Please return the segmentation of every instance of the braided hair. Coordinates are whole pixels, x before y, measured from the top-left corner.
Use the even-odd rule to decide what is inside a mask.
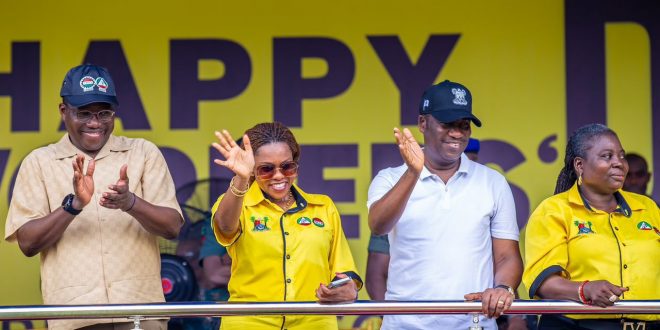
[[[605,135],[611,135],[618,138],[615,132],[603,124],[598,124],[594,123],[583,126],[576,130],[570,137],[566,146],[564,165],[558,176],[554,193],[557,194],[569,190],[578,178],[574,165],[575,157],[586,158],[587,151],[593,147],[593,140],[598,137]]]
[[[278,122],[274,122],[270,123],[260,123],[249,129],[244,133],[248,135],[254,154],[261,147],[268,144],[282,142],[288,145],[292,153],[293,161],[298,162],[300,155],[300,147],[291,131],[284,125]]]

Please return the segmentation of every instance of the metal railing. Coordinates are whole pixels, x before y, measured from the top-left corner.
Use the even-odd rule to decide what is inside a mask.
[[[320,304],[313,302],[284,302],[262,303],[208,302],[136,304],[80,305],[0,306],[0,320],[33,320],[56,319],[176,317],[221,316],[254,315],[375,315],[408,314],[477,314],[481,312],[481,302],[449,301],[359,301],[351,304]],[[515,300],[506,314],[660,314],[660,300],[626,301],[618,302],[613,306],[607,308],[585,305],[570,301],[546,300]]]

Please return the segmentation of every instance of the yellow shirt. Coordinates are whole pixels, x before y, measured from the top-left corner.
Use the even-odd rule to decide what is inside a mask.
[[[296,206],[285,212],[278,206],[267,199],[257,184],[253,183],[245,197],[239,221],[240,228],[237,234],[229,240],[223,238],[213,225],[216,237],[221,244],[226,246],[232,261],[231,277],[228,286],[230,297],[229,301],[256,302],[297,301],[317,301],[315,293],[321,282],[327,284],[334,278],[336,272],[347,273],[361,288],[362,281],[356,271],[356,267],[343,231],[340,216],[333,202],[328,196],[306,193],[294,186],[294,196],[296,200]],[[288,316],[234,317],[223,317],[222,329],[240,328],[337,329],[336,316]],[[214,215],[224,195],[219,197],[212,209]]]
[[[619,207],[611,213],[591,208],[583,199],[575,184],[570,190],[553,196],[543,201],[532,214],[527,225],[525,245],[525,268],[522,281],[529,288],[529,297],[535,297],[542,282],[550,275],[557,274],[573,281],[598,280],[606,280],[615,285],[631,289],[621,296],[621,300],[643,300],[660,299],[660,213],[656,204],[649,197],[623,191],[619,191],[615,193]],[[647,320],[660,320],[660,315],[636,315],[602,314],[600,315],[566,315],[574,319],[595,318],[627,318]]]
[[[138,196],[153,204],[174,209],[181,213],[175,194],[174,184],[164,158],[158,148],[152,143],[143,139],[133,139],[112,135],[97,155],[94,176],[95,191],[91,201],[73,220],[56,243],[40,253],[41,265],[41,286],[44,303],[49,305],[74,304],[104,304],[164,302],[160,273],[160,257],[157,237],[149,232],[132,216],[120,210],[107,208],[99,206],[99,199],[108,186],[118,181],[120,166],[128,164],[129,189]],[[73,191],[72,179],[73,175],[72,161],[76,154],[85,154],[73,145],[66,134],[57,143],[34,150],[22,162],[16,181],[6,223],[5,239],[11,242],[16,241],[16,231],[27,222],[47,215],[60,207],[65,196]],[[49,329],[69,329],[87,326],[92,324],[113,322],[113,319],[87,320],[48,320]],[[85,169],[89,161],[89,156],[85,155]],[[127,319],[117,319],[118,323]]]

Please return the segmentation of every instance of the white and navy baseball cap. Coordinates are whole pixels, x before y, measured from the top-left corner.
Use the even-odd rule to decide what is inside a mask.
[[[464,85],[446,80],[430,87],[425,91],[422,97],[419,108],[419,113],[423,115],[427,114],[431,114],[434,118],[443,123],[449,123],[463,119],[470,119],[476,126],[481,127],[481,122],[477,117],[472,114],[472,97],[470,92]]]
[[[118,101],[116,95],[115,85],[107,69],[98,65],[85,64],[73,68],[68,71],[62,84],[60,95],[66,103],[78,108],[93,103],[106,103],[111,104],[114,108],[118,107]]]

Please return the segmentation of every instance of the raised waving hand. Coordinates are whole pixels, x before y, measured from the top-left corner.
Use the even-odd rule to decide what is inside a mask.
[[[248,180],[254,168],[255,162],[249,138],[246,134],[242,139],[244,148],[241,148],[234,140],[227,130],[222,130],[222,132],[215,132],[218,142],[212,143],[212,146],[221,153],[225,160],[218,159],[214,159],[214,163],[226,167],[240,177]]]

